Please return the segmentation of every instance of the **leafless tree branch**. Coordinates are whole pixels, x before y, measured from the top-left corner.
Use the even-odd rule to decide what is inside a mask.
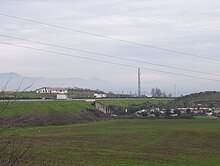
[[[26,155],[27,158],[29,156],[27,155],[30,150],[30,149],[32,146],[31,141],[28,141],[28,143],[26,138],[23,138],[23,139],[17,136],[18,137],[9,138],[5,144],[4,143],[2,147],[0,144],[0,165],[5,166],[13,166],[24,159]],[[32,83],[32,84],[23,89],[19,96],[16,95],[20,90],[25,78],[23,78],[14,94],[15,94],[15,98],[12,100],[6,100],[6,90],[8,85],[11,80],[11,76],[7,81],[3,89],[0,93],[1,100],[2,105],[0,108],[0,115],[3,117],[10,105],[11,105],[16,102],[18,97],[19,97],[26,91],[32,87],[35,81],[34,79]],[[20,121],[24,119],[25,116],[23,115],[16,117],[16,118],[6,122],[4,122],[0,128],[0,132],[2,132],[2,131],[12,127]]]

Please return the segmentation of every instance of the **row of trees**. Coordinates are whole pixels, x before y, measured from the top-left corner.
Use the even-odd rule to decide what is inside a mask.
[[[172,97],[172,94],[168,94],[164,91],[161,91],[161,88],[160,90],[157,86],[156,88],[152,88],[151,93],[152,97]]]

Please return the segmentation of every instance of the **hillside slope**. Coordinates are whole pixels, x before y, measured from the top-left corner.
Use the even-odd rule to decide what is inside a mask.
[[[88,103],[81,101],[55,101],[53,102],[24,102],[4,103],[0,103],[0,110],[5,107],[5,108],[2,113],[2,110],[1,112],[0,121],[0,125],[3,124],[8,124],[12,123],[16,127],[20,126],[53,125],[70,124],[91,121],[96,121],[96,120],[104,118],[105,116],[103,113],[97,110],[91,105]]]
[[[212,107],[213,106],[220,106],[220,92],[212,91],[205,91],[207,92],[202,92],[189,95],[188,95],[181,97],[177,98],[172,104],[174,104],[180,107],[195,106],[201,105],[206,106]]]

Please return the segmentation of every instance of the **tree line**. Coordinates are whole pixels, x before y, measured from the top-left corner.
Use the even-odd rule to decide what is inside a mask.
[[[165,91],[163,91],[157,87],[156,88],[152,88],[151,91],[152,98],[153,97],[172,97],[172,94],[169,93],[168,95]]]

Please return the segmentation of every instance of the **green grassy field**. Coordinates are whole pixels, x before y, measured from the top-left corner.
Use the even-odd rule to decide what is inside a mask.
[[[35,99],[33,98],[39,99],[44,98],[48,98],[52,99],[56,98],[56,94],[47,94],[43,93],[29,92],[21,92],[23,93],[18,92],[17,97],[18,98]],[[68,98],[78,98],[93,97],[94,92],[82,91],[83,92],[74,91],[69,93],[68,94]],[[10,95],[9,96],[10,98]]]
[[[135,100],[100,100],[99,102],[105,105],[111,105],[115,106],[128,107],[128,106],[133,104],[137,105],[142,104],[159,104],[163,103],[165,104],[171,101],[169,100],[151,100],[147,99],[145,100],[137,100],[133,99]]]
[[[92,109],[93,107],[88,103],[81,101],[74,101],[70,102],[64,101],[57,101],[53,102],[14,102],[9,104],[4,112],[5,112],[4,115],[7,116],[21,115],[33,113],[46,113],[44,114],[51,113],[73,113],[78,114],[87,109]],[[1,105],[3,104],[1,103],[0,103]]]
[[[192,166],[216,166],[220,164],[220,119],[212,120],[203,119],[195,120],[145,120],[141,119],[129,120],[128,119],[124,120],[119,119],[117,120],[109,120],[105,121],[81,124],[61,126],[34,127],[11,129],[1,132],[1,141],[16,134],[20,138],[27,137],[31,138],[33,155],[26,161],[19,165],[49,165],[54,166],[58,165],[97,166],[113,166],[117,165],[124,166],[128,165],[132,166],[140,165],[147,166],[145,165]]]

